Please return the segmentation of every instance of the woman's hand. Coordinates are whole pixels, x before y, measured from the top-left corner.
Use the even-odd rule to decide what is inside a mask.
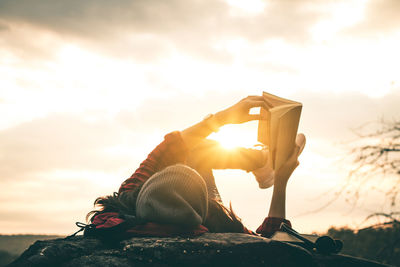
[[[268,155],[268,149],[263,149],[264,156],[265,160],[265,165],[258,169],[252,171],[258,183],[260,188],[263,189],[270,187],[275,184],[284,186],[287,182],[293,172],[299,164],[298,158],[304,148],[305,144],[305,138],[304,134],[297,134],[296,140],[295,147],[292,154],[282,166],[279,170],[275,171],[271,168]]]
[[[280,170],[275,171],[275,184],[280,183],[278,184],[286,185],[287,182],[293,172],[299,164],[298,158],[303,150],[305,145],[306,141],[304,134],[298,134],[296,138],[296,145],[294,149],[292,154],[287,160],[279,169]]]
[[[273,106],[266,101],[263,96],[248,96],[232,106],[215,114],[215,118],[216,117],[221,126],[227,124],[238,124],[246,122],[253,120],[258,120],[263,119],[260,114],[249,114],[250,109],[256,107],[260,107],[266,109],[266,110]]]
[[[237,124],[245,122],[252,120],[258,120],[263,119],[260,114],[249,114],[249,109],[256,107],[260,107],[266,109],[272,106],[261,96],[248,96],[232,106],[215,114],[211,119],[213,120],[213,125],[217,128],[226,124]],[[211,121],[204,120],[192,126],[181,131],[181,136],[187,147],[190,151],[198,144],[212,132],[214,127],[210,127],[206,124]]]
[[[263,189],[271,187],[274,183],[274,178],[275,174],[274,170],[270,167],[269,156],[269,152],[267,148],[265,148],[262,150],[264,166],[258,169],[252,171],[258,183],[260,188]]]

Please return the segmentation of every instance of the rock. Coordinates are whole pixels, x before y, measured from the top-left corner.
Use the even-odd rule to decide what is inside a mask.
[[[261,237],[237,233],[226,233],[222,234],[208,233],[201,236],[192,238],[178,237],[170,238],[138,237],[125,240],[115,244],[108,244],[96,239],[78,236],[67,239],[58,239],[42,241],[37,241],[9,266],[142,266],[146,265],[159,266],[308,266],[312,267],[329,266],[364,266],[369,267],[387,266],[370,261],[343,255],[323,255],[312,253],[302,247]]]

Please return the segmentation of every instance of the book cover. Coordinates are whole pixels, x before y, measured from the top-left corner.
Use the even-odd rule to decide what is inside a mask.
[[[271,106],[268,110],[261,109],[261,114],[267,119],[259,121],[258,132],[258,141],[267,146],[269,150],[270,167],[275,170],[279,169],[286,160],[292,153],[295,143],[302,108],[302,104],[298,102],[273,95],[263,91],[263,95],[265,99]]]

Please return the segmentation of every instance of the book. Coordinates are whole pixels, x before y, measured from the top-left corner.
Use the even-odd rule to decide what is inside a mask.
[[[302,108],[302,103],[280,97],[274,95],[263,91],[263,97],[271,106],[268,110],[261,108],[260,113],[264,119],[259,121],[258,130],[258,136],[257,140],[268,147],[269,159],[270,168],[277,171],[292,153],[295,145],[298,127]]]
[[[300,239],[283,231],[276,231],[270,238],[270,239],[278,241],[281,241],[295,243],[303,243],[305,242]],[[318,235],[312,234],[298,234],[302,237],[314,243],[319,237]]]

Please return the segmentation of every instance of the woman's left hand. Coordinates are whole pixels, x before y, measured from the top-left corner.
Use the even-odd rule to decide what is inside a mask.
[[[295,147],[292,153],[292,154],[280,168],[275,173],[275,184],[277,183],[286,184],[288,180],[293,172],[297,167],[299,164],[298,158],[302,152],[304,148],[306,141],[305,135],[301,133],[297,135],[295,143]]]
[[[248,96],[232,106],[215,114],[216,117],[221,125],[230,124],[238,124],[246,122],[253,120],[258,120],[263,119],[260,114],[249,114],[250,109],[255,107],[259,107],[263,108],[267,110],[272,106],[267,102],[263,96]]]
[[[264,158],[263,163],[264,161],[264,166],[258,169],[252,171],[258,183],[260,188],[263,189],[271,187],[274,183],[274,178],[275,174],[273,169],[270,167],[269,156],[269,152],[267,148],[263,148],[262,153]]]

